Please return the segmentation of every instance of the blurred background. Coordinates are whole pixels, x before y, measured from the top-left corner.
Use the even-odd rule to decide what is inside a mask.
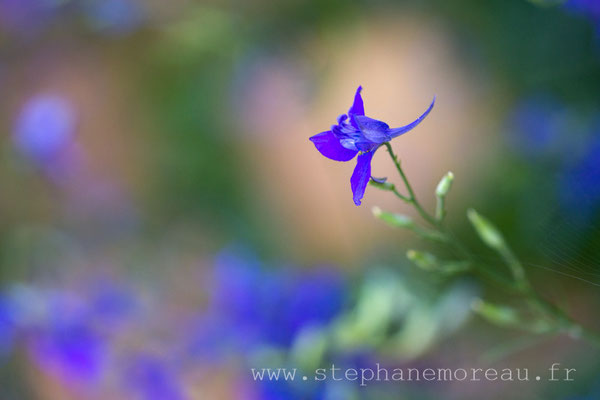
[[[371,207],[411,214],[390,193],[368,188],[361,208],[353,205],[349,182],[354,163],[336,163],[321,156],[307,138],[330,127],[350,105],[357,86],[362,84],[366,114],[398,127],[414,120],[437,94],[436,108],[418,128],[393,143],[422,203],[432,211],[436,184],[449,169],[457,176],[449,200],[449,224],[490,269],[506,272],[493,253],[480,244],[465,218],[466,208],[475,207],[499,226],[523,262],[537,289],[590,329],[600,330],[597,311],[600,304],[600,10],[597,0],[381,1],[312,0],[228,2],[133,0],[0,0],[0,398],[7,399],[595,399],[600,398],[600,364],[597,350],[586,343],[562,336],[542,337],[486,324],[469,311],[478,296],[506,301],[507,295],[467,274],[443,280],[417,270],[405,258],[405,250],[433,248],[372,218]],[[334,362],[340,366],[461,367],[530,368],[533,375],[544,372],[554,361],[577,370],[576,382],[469,382],[373,384],[364,389],[353,382],[253,382],[249,368],[292,366],[307,371]],[[373,175],[397,179],[391,162],[381,150],[374,159]]]

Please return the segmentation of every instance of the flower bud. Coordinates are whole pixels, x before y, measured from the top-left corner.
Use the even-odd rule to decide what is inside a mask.
[[[405,215],[386,212],[375,206],[372,210],[374,216],[379,219],[383,221],[392,227],[396,227],[408,229],[414,229],[415,227],[414,221],[409,217]]]
[[[480,299],[475,299],[472,304],[472,310],[488,321],[500,326],[512,326],[519,325],[520,321],[519,315],[515,309],[507,306],[493,304]]]
[[[506,248],[506,245],[503,237],[499,230],[486,219],[479,214],[473,209],[468,209],[467,214],[468,218],[478,234],[482,241],[490,247],[497,250],[502,250]]]
[[[407,258],[420,268],[428,271],[432,271],[438,269],[438,261],[436,257],[432,254],[426,252],[422,252],[414,250],[409,250],[407,253]]]
[[[445,203],[445,198],[451,188],[454,177],[453,172],[448,172],[440,181],[436,189],[435,193],[437,198],[436,213],[436,221],[442,222],[446,214]]]
[[[451,188],[454,178],[454,176],[452,172],[448,172],[440,181],[438,185],[437,186],[436,191],[435,193],[438,198],[442,198],[446,196]]]
[[[458,274],[467,271],[471,268],[471,263],[468,261],[450,261],[444,263],[440,267],[440,272],[449,275]]]

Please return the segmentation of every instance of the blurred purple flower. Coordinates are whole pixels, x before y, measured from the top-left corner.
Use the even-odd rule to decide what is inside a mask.
[[[15,307],[16,315],[0,301],[0,346],[5,342],[10,345],[15,324],[18,330],[18,340],[26,346],[32,359],[44,372],[61,380],[66,384],[82,385],[94,389],[111,382],[105,379],[111,371],[125,378],[117,384],[135,398],[144,399],[178,400],[187,398],[182,381],[182,365],[215,367],[220,362],[229,363],[233,354],[236,360],[247,356],[266,346],[282,349],[290,347],[303,329],[326,324],[342,312],[346,302],[347,288],[340,272],[332,268],[317,268],[307,271],[291,268],[267,269],[251,252],[228,248],[217,256],[213,279],[209,281],[212,297],[201,315],[194,314],[171,320],[166,330],[159,329],[160,338],[152,328],[156,321],[162,328],[167,308],[155,308],[150,322],[136,316],[140,300],[133,289],[123,283],[96,279],[92,288],[85,285],[82,297],[68,290],[44,290],[38,287],[21,287],[10,291],[21,307]],[[294,398],[320,398],[324,385],[293,385],[268,383],[254,385],[249,394],[261,399]],[[166,351],[160,356],[146,352],[123,354],[123,344],[134,338],[143,344],[149,342]]]
[[[209,361],[214,365],[230,351],[236,347],[235,338],[231,328],[236,327],[228,324],[222,316],[214,314],[201,315],[183,326],[181,330],[183,339],[178,341],[183,344],[181,349],[183,354],[183,359],[195,359],[204,362]]]
[[[268,291],[264,289],[270,284],[262,279],[261,266],[252,254],[244,250],[232,249],[227,249],[216,255],[213,280],[211,305],[215,314],[223,316],[235,324],[246,328],[244,340],[251,343],[258,339],[260,332],[261,321],[269,305],[264,303],[278,295],[277,291]]]
[[[321,268],[303,272],[298,272],[290,275],[291,284],[284,303],[285,310],[282,316],[284,320],[283,326],[288,331],[282,330],[283,335],[282,342],[288,342],[302,329],[311,325],[324,325],[337,316],[343,309],[346,299],[346,289],[345,282],[341,274],[332,268]]]
[[[566,107],[551,97],[545,96],[533,96],[518,102],[508,117],[508,125],[507,127],[512,144],[515,149],[527,156],[545,155],[554,150],[560,150],[562,139],[565,139],[565,122]]]
[[[565,9],[571,12],[587,16],[595,25],[597,34],[600,35],[600,1],[596,0],[567,0],[564,5]]]
[[[594,141],[591,143],[587,151],[579,161],[564,172],[559,186],[561,202],[565,208],[578,218],[582,220],[587,220],[594,211],[599,210],[600,202],[600,125]]]
[[[90,317],[100,322],[104,328],[114,329],[118,327],[128,320],[135,316],[139,305],[132,289],[123,285],[121,286],[111,282],[105,281],[100,282],[96,282],[95,287],[91,289],[91,293],[89,301],[89,311]]]
[[[106,344],[100,336],[84,319],[54,321],[35,337],[32,350],[35,359],[44,370],[52,372],[68,381],[92,381],[100,377],[104,363],[106,348]]]
[[[242,348],[259,343],[265,343],[283,346],[289,346],[300,331],[307,326],[326,324],[342,311],[346,296],[345,282],[336,270],[329,268],[317,269],[307,272],[288,269],[268,270],[263,267],[250,254],[242,255],[237,251],[226,250],[217,257],[213,285],[213,297],[211,305],[211,314],[220,316],[222,322],[231,333],[241,332],[235,339]]]
[[[0,300],[0,357],[7,355],[12,349],[16,335],[17,324],[15,312],[16,312],[11,301],[6,297],[1,295]]]
[[[106,363],[107,349],[108,344],[105,337],[100,334],[90,318],[86,301],[66,291],[48,291],[32,288],[30,293],[20,294],[22,300],[38,304],[26,304],[19,312],[26,314],[21,317],[22,321],[23,338],[29,350],[33,360],[46,372],[56,376],[66,382],[75,383],[91,383],[97,381],[101,376]],[[33,314],[26,307],[37,309]]]
[[[52,20],[61,2],[57,1],[25,0],[0,0],[0,27],[11,33],[26,35],[30,35],[35,33],[41,28]]]
[[[300,400],[307,399],[320,400],[326,398],[324,391],[325,385],[322,384],[315,387],[314,384],[308,384],[298,385],[292,382],[281,379],[277,380],[263,380],[257,384],[257,390],[256,400],[278,400],[282,399],[291,400]]]
[[[84,11],[92,28],[100,32],[117,35],[127,34],[133,31],[140,25],[142,18],[142,10],[138,1],[132,0],[95,0],[86,3]]]
[[[25,104],[18,117],[14,127],[13,138],[16,147],[28,160],[54,177],[64,174],[64,169],[68,169],[72,161],[75,161],[73,150],[73,141],[76,125],[76,114],[72,105],[68,100],[61,96],[49,94],[42,94],[34,97]]]
[[[351,187],[355,204],[360,205],[368,182],[371,178],[371,160],[376,150],[384,143],[413,129],[429,114],[435,103],[435,97],[426,111],[418,118],[410,124],[397,128],[390,128],[388,124],[365,116],[363,101],[361,95],[362,86],[358,86],[353,103],[347,114],[343,114],[338,117],[338,124],[332,126],[331,130],[314,135],[310,139],[322,155],[336,161],[349,161],[358,155],[357,164],[351,178]]]
[[[179,383],[177,374],[162,360],[159,357],[151,355],[140,355],[135,359],[125,375],[127,380],[126,384],[143,400],[182,400],[186,398]]]

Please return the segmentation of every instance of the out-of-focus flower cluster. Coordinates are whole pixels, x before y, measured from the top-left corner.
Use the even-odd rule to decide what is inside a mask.
[[[379,353],[377,361],[396,365],[423,353],[445,335],[460,327],[466,319],[474,293],[468,286],[456,285],[427,300],[413,293],[399,276],[389,272],[372,274],[355,294],[339,270],[332,267],[316,267],[308,270],[288,267],[268,268],[247,251],[228,249],[215,256],[214,266],[192,281],[197,290],[185,303],[155,282],[152,286],[105,278],[56,287],[38,284],[16,284],[3,291],[0,303],[0,349],[5,360],[11,353],[26,357],[34,367],[58,382],[78,398],[101,395],[111,398],[171,399],[220,398],[256,399],[309,398],[338,399],[342,393],[349,395],[359,388],[352,382],[252,381],[251,368],[286,367],[309,371],[334,363],[339,366],[372,365],[373,356]],[[227,378],[222,388],[217,384],[219,376]],[[222,394],[208,394],[209,387]]]
[[[47,93],[32,97],[22,108],[14,125],[13,134],[13,140],[18,151],[28,162],[37,167],[50,179],[59,183],[79,172],[82,167],[81,151],[79,150],[75,140],[77,117],[75,107],[65,98],[57,94]]]
[[[273,352],[291,347],[301,331],[309,327],[322,327],[343,311],[348,294],[345,282],[339,272],[330,268],[317,269],[304,273],[293,270],[267,271],[257,260],[226,250],[216,258],[214,271],[197,281],[198,295],[190,304],[176,304],[159,294],[166,288],[142,288],[105,279],[69,288],[50,288],[37,285],[15,285],[5,291],[0,302],[0,346],[4,357],[17,348],[23,348],[36,367],[78,393],[119,393],[144,399],[176,399],[197,398],[190,380],[196,370],[207,374],[227,367],[233,361],[248,365],[243,355],[255,357],[271,348]],[[241,383],[251,375],[240,367],[229,373],[243,373],[240,383],[226,398],[266,398],[261,391],[273,388],[246,387]],[[189,311],[176,310],[180,307],[189,307]]]
[[[573,217],[578,216],[587,219],[600,208],[600,117],[597,113],[582,111],[568,105],[549,95],[535,95],[517,102],[508,119],[507,129],[511,146],[522,159],[532,163],[541,170],[542,176],[554,183],[554,197],[561,210]]]
[[[0,0],[0,31],[16,36],[31,37],[64,22],[65,19],[74,19],[79,21],[91,31],[111,35],[126,34],[138,28],[144,20],[144,3],[137,0],[68,0],[64,1],[56,0]]]
[[[583,15],[589,18],[594,25],[596,30],[596,34],[600,36],[600,3],[596,0],[567,0],[564,5],[567,10],[576,14]]]

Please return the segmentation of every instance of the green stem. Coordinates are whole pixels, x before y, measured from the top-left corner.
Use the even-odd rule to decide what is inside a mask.
[[[445,207],[445,197],[439,197],[437,200],[436,208],[435,217],[439,224],[441,224],[442,223],[444,219],[446,214]]]
[[[391,144],[388,142],[383,143],[386,147],[404,183],[409,194],[407,202],[412,203],[415,208],[422,218],[432,225],[438,228],[439,224],[438,221],[426,212],[417,199],[413,189],[408,180],[403,170],[397,157],[393,151]]]
[[[407,203],[412,203],[411,199],[405,196],[398,192],[398,190],[394,187],[392,190],[392,191],[396,196],[402,200]]]
[[[504,246],[500,251],[501,256],[505,262],[509,267],[513,276],[515,283],[520,290],[527,291],[531,289],[531,286],[526,276],[525,271],[521,263],[508,246]]]
[[[513,278],[512,282],[492,272],[484,267],[478,267],[479,263],[475,261],[473,254],[453,235],[442,226],[443,210],[439,208],[445,205],[439,203],[436,212],[437,219],[430,215],[421,205],[417,199],[414,191],[401,167],[400,162],[394,152],[390,143],[386,141],[385,145],[408,192],[408,196],[401,195],[394,186],[391,190],[397,197],[413,206],[422,218],[434,227],[434,231],[446,239],[445,241],[472,264],[476,272],[512,293],[523,297],[544,316],[556,324],[556,332],[564,333],[575,338],[580,338],[600,348],[600,335],[582,326],[571,318],[561,309],[541,297],[535,292],[528,279],[521,263],[511,250],[507,246],[500,251],[501,257],[509,267]]]

